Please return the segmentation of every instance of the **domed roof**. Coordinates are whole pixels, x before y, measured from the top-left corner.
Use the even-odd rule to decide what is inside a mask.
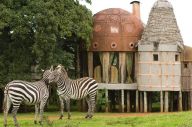
[[[134,51],[135,49],[135,43],[137,43],[138,39],[140,39],[143,29],[143,25],[140,19],[139,19],[135,16],[127,11],[124,10],[119,8],[111,8],[104,10],[97,13],[93,16],[93,36],[92,43],[90,49],[92,51]]]

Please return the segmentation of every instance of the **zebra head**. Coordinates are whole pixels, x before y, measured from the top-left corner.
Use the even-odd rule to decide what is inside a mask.
[[[58,81],[60,77],[64,78],[64,79],[68,77],[67,73],[63,66],[62,65],[58,65],[52,73],[50,74],[48,78],[49,82],[50,83],[54,83],[58,82]]]
[[[43,76],[42,81],[43,79],[46,83],[48,80],[49,75],[53,72],[53,66],[51,66],[50,69],[48,69],[42,72],[45,72],[43,74]]]

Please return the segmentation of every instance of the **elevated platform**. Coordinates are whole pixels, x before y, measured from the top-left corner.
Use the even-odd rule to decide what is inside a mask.
[[[105,83],[98,83],[98,89],[102,89],[113,90],[137,90],[137,83],[128,84],[124,84],[118,83],[119,84]]]

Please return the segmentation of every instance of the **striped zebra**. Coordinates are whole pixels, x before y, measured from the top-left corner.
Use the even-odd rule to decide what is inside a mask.
[[[55,69],[50,75],[48,79],[50,84],[52,82],[53,82],[57,84],[57,92],[59,96],[60,101],[61,111],[60,119],[62,119],[63,115],[64,105],[64,99],[66,102],[66,106],[68,113],[68,118],[69,120],[71,116],[70,111],[70,99],[74,99],[78,100],[79,99],[86,98],[86,100],[88,104],[88,112],[85,118],[92,118],[93,116],[95,105],[95,101],[98,85],[94,79],[87,77],[82,78],[74,80],[70,79],[66,71],[62,65],[58,65]]]
[[[45,105],[49,96],[49,92],[47,87],[48,80],[47,80],[49,75],[50,75],[53,70],[52,66],[49,70],[47,70],[43,73],[43,77],[40,81],[32,82],[23,81],[19,80],[15,80],[10,82],[5,86],[4,95],[3,109],[4,111],[4,126],[6,127],[7,125],[7,118],[8,112],[12,103],[13,106],[12,113],[15,126],[18,127],[19,127],[19,125],[17,121],[16,115],[21,103],[23,102],[27,104],[35,104],[35,118],[34,122],[36,125],[37,121],[37,117],[39,110],[40,112],[40,119],[39,123],[42,124],[42,120],[44,108]]]

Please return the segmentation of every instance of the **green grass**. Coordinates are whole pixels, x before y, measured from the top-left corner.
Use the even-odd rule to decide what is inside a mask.
[[[96,113],[93,119],[84,119],[85,113],[76,112],[72,112],[72,116],[70,120],[66,119],[66,114],[63,120],[58,120],[59,112],[52,112],[50,113],[45,113],[46,119],[48,119],[44,121],[44,125],[43,127],[192,127],[192,112],[188,112],[170,113],[146,113],[148,114],[140,113]],[[33,122],[34,113],[18,113],[18,120],[21,127],[41,127],[40,125],[34,125]],[[12,117],[13,116],[9,115],[8,120],[8,127],[13,127],[13,122]],[[3,126],[3,114],[0,114],[0,126]]]

